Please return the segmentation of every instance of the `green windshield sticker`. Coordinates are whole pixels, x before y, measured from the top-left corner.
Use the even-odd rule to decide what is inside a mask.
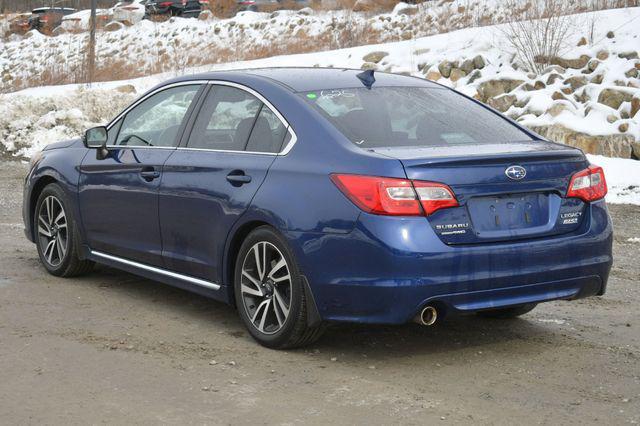
[[[317,94],[315,93],[307,93],[307,98],[311,99],[315,99],[317,98]]]

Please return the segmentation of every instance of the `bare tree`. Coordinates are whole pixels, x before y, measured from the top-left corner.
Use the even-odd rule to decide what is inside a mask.
[[[550,64],[553,59],[562,53],[568,47],[567,41],[574,28],[571,16],[564,15],[563,4],[562,0],[541,0],[530,2],[523,0],[506,0],[507,7],[513,14],[522,16],[523,19],[506,23],[500,30],[519,62],[530,71],[539,73]]]

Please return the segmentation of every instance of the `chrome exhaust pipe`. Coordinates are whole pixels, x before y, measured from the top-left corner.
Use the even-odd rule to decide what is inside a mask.
[[[429,305],[429,306],[424,307],[420,313],[414,317],[414,322],[415,322],[421,325],[428,326],[435,324],[438,318],[438,313],[435,307]]]

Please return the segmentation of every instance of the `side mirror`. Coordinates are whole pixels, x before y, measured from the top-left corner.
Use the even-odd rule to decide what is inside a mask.
[[[83,139],[84,145],[88,148],[105,148],[107,143],[108,135],[106,127],[102,126],[98,127],[92,128],[86,131]]]

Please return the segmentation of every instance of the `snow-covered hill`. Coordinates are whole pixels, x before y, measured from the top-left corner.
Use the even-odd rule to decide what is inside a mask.
[[[401,73],[432,79],[482,100],[550,138],[577,146],[592,154],[627,158],[640,156],[640,61],[637,56],[640,45],[640,7],[576,15],[572,18],[576,23],[593,22],[593,30],[580,25],[567,41],[571,48],[555,61],[556,65],[537,74],[527,72],[515,60],[500,26],[477,27],[410,40],[305,54],[276,56],[258,60],[201,66],[137,79],[94,84],[91,88],[81,85],[38,87],[0,96],[0,156],[28,157],[36,150],[50,142],[79,135],[86,128],[98,123],[104,123],[142,92],[161,81],[175,75],[213,70],[278,66],[311,66],[365,68]],[[591,157],[608,169],[611,201],[640,203],[640,161]]]

